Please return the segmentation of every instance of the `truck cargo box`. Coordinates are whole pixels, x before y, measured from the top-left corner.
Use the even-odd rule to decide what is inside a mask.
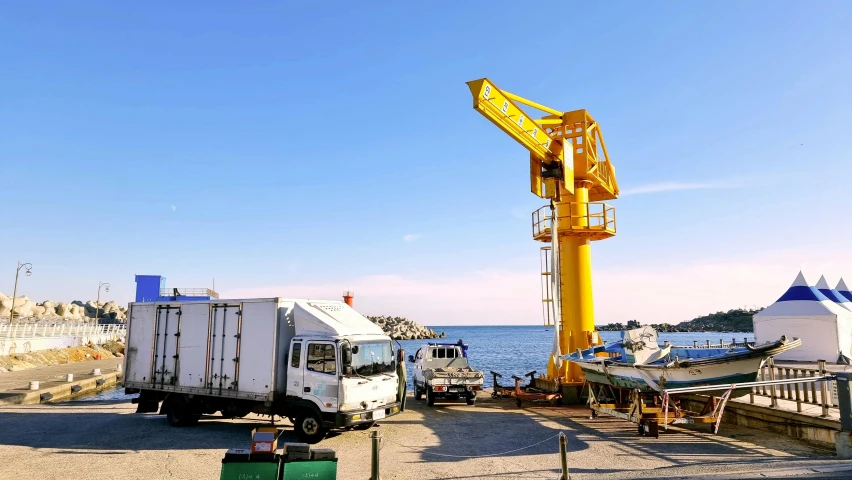
[[[273,298],[267,299],[192,301],[184,302],[131,303],[130,308],[125,380],[125,388],[151,389],[203,395],[225,396],[255,400],[272,400],[276,391],[284,390],[286,385],[286,371],[278,376],[277,359],[284,354],[294,330],[292,313],[295,303]]]

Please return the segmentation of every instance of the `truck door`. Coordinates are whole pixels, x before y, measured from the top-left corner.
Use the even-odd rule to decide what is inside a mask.
[[[238,390],[237,365],[239,361],[240,348],[241,310],[239,304],[220,304],[213,305],[211,313],[210,342],[210,361],[208,386],[210,393],[221,395],[223,391],[232,390]]]
[[[174,385],[177,377],[178,342],[179,338],[181,310],[179,306],[161,305],[156,307],[156,316],[154,338],[154,353],[153,374],[151,380],[154,386]]]
[[[336,412],[338,407],[338,388],[339,384],[337,354],[337,345],[331,342],[307,340],[304,354],[306,360],[303,377],[302,397],[312,401],[319,406],[320,410],[327,412]]]

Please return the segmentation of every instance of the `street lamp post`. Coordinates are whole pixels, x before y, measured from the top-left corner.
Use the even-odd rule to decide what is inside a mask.
[[[105,287],[105,292],[109,292],[109,288],[110,284],[105,282],[99,282],[98,293],[96,303],[96,313],[95,317],[96,323],[99,319],[99,304],[100,292],[102,287]]]
[[[15,301],[16,297],[18,280],[21,268],[26,268],[26,277],[31,275],[32,263],[23,263],[18,260],[16,271],[16,277],[14,285],[13,293],[10,311],[10,323],[11,325],[14,315]]]

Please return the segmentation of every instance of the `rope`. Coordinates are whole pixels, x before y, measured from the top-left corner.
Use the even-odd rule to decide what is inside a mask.
[[[428,446],[411,446],[405,445],[385,439],[388,442],[398,446],[414,450],[421,450],[422,453],[437,456],[453,458],[482,458],[500,456],[524,450],[542,444],[555,438],[558,438],[559,434],[557,434],[536,443],[530,445],[507,451],[498,453],[479,455],[454,455],[423,451],[422,449],[430,447]]]

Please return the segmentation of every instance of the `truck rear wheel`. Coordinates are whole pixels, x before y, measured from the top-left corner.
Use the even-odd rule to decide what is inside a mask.
[[[471,394],[466,398],[466,401],[467,405],[471,405],[471,406],[475,405],[475,401],[476,399],[475,395]]]
[[[199,421],[201,415],[192,412],[189,404],[182,395],[176,395],[172,394],[166,398],[164,408],[167,420],[170,426],[177,427],[184,427],[194,425]]]
[[[434,406],[435,400],[434,391],[433,393],[432,388],[427,386],[426,389],[426,398],[427,406],[431,407]]]
[[[326,431],[318,414],[312,411],[305,411],[298,415],[294,424],[294,428],[299,439],[310,444],[315,444],[322,440],[326,435]]]

